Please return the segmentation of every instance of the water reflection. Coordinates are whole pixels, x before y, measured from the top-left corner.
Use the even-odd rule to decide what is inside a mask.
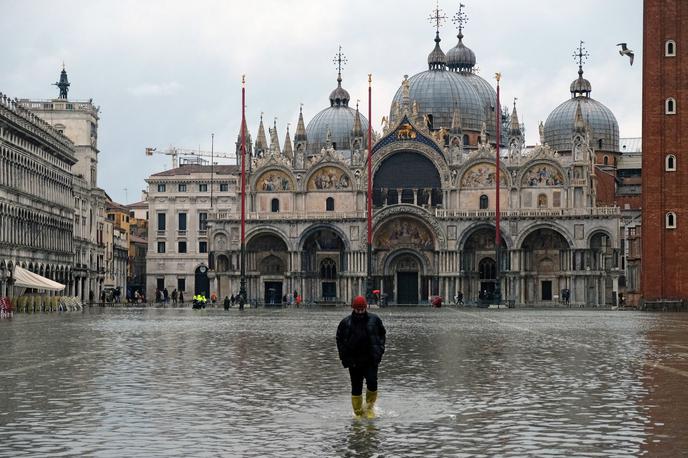
[[[167,309],[92,310],[80,315],[20,315],[13,320],[0,322],[0,378],[4,395],[0,397],[0,456],[44,455],[149,456],[227,455],[248,456],[516,456],[541,455],[577,456],[680,455],[688,454],[688,442],[683,433],[688,415],[688,396],[683,389],[688,372],[688,320],[681,315],[608,312],[523,310],[507,311],[440,309],[380,309],[388,332],[388,347],[380,372],[380,395],[376,420],[354,420],[351,414],[348,375],[337,359],[333,333],[346,310],[207,310]]]

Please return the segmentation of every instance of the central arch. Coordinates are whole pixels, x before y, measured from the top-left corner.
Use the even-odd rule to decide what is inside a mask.
[[[384,272],[383,293],[387,295],[389,301],[398,304],[418,304],[421,298],[428,296],[429,286],[427,278],[428,269],[425,258],[415,250],[409,248],[396,250],[389,254],[385,263]]]
[[[432,161],[422,154],[412,151],[400,151],[384,159],[376,171],[373,180],[373,203],[377,207],[399,203],[436,206],[442,204],[442,188],[440,174]]]
[[[258,288],[262,288],[262,298],[266,304],[277,304],[281,303],[284,289],[284,280],[289,260],[288,246],[280,236],[271,232],[262,232],[252,236],[246,245],[246,250],[249,262],[248,261],[249,270],[258,273]]]

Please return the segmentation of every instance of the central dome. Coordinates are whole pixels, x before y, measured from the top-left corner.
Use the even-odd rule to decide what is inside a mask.
[[[460,41],[458,45],[447,53],[446,58],[439,47],[439,37],[437,35],[435,48],[428,58],[428,69],[409,78],[409,103],[416,102],[419,113],[432,115],[433,129],[451,128],[453,113],[458,110],[460,116],[462,129],[477,132],[481,130],[484,121],[489,133],[495,133],[494,108],[496,104],[496,92],[487,81],[472,72],[475,61],[475,54]],[[396,104],[402,105],[403,93],[401,86],[394,96],[390,113],[390,124],[399,123],[394,108]],[[447,70],[445,63],[449,66],[451,71]]]

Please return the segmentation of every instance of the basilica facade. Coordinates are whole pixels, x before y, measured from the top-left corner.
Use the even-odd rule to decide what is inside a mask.
[[[495,296],[497,287],[503,299],[520,306],[561,303],[565,290],[573,304],[603,305],[615,303],[618,289],[620,209],[596,204],[596,160],[601,154],[614,159],[619,154],[618,124],[611,111],[591,97],[592,85],[583,75],[582,62],[569,90],[571,96],[551,112],[545,123],[540,123],[540,144],[526,149],[516,107],[498,112],[495,88],[475,72],[476,54],[465,45],[460,22],[458,43],[446,53],[441,48],[438,32],[424,71],[402,81],[380,131],[372,140],[372,288],[380,290],[390,304],[426,304],[435,294],[448,299],[461,292],[468,303]],[[327,107],[306,124],[301,112],[292,143],[289,130],[281,147],[274,125],[267,136],[261,119],[255,143],[246,134],[247,181],[246,206],[246,274],[248,298],[261,302],[277,302],[294,290],[307,301],[349,303],[354,296],[365,293],[368,270],[367,238],[367,121],[357,108],[349,107],[350,95],[342,86],[341,70]],[[210,214],[210,286],[221,296],[238,293],[240,285],[240,206]],[[500,149],[500,250],[496,248],[497,145]]]

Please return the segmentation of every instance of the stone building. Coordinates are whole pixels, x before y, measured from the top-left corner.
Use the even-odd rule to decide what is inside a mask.
[[[570,98],[554,109],[540,129],[541,144],[526,150],[516,107],[497,116],[495,89],[475,72],[476,54],[465,44],[461,19],[457,45],[444,54],[438,31],[425,70],[404,79],[393,100],[382,132],[372,147],[373,228],[372,239],[372,281],[390,303],[411,304],[427,302],[433,294],[450,298],[460,291],[468,302],[491,298],[498,284],[503,298],[520,305],[557,303],[566,289],[572,302],[593,305],[614,304],[618,290],[620,215],[618,206],[597,206],[597,161],[617,162],[619,153],[618,123],[609,109],[590,97],[593,85],[583,77],[583,48],[580,52],[578,77],[570,84]],[[350,302],[353,296],[366,292],[367,269],[366,169],[367,120],[349,104],[351,97],[342,85],[341,66],[336,87],[329,96],[329,104],[306,125],[301,112],[292,144],[289,132],[280,148],[276,126],[271,129],[269,146],[261,119],[255,144],[248,146],[246,257],[248,299],[271,302],[295,290],[307,301]],[[240,218],[239,205],[228,211],[212,212],[211,256],[216,284],[220,296],[240,290]],[[501,245],[499,260],[495,253],[496,146],[498,122],[503,131],[498,140],[502,148],[500,171]]]
[[[236,184],[238,168],[233,165],[208,165],[187,163],[179,167],[152,175],[147,179],[148,187],[148,210],[149,218],[148,251],[146,257],[146,297],[153,301],[156,289],[162,290],[166,288],[170,294],[174,289],[185,292],[185,299],[190,299],[192,294],[205,293],[207,297],[213,292],[218,292],[210,286],[208,250],[209,213],[213,211],[228,212],[236,210]]]
[[[74,212],[72,190],[72,168],[77,162],[74,145],[68,138],[15,101],[0,93],[0,296],[13,296],[12,274],[16,265],[66,285],[65,294],[74,294],[76,286],[74,282],[73,249]]]
[[[128,297],[133,297],[136,291],[145,294],[146,290],[146,259],[148,247],[148,208],[147,193],[144,193],[144,200],[131,204],[126,206],[129,211],[129,257],[127,283],[127,293]]]
[[[106,247],[105,256],[105,272],[104,287],[119,288],[124,299],[127,286],[129,256],[130,218],[128,208],[122,205],[108,199],[106,203],[106,215],[104,237]]]
[[[72,169],[72,198],[74,238],[73,244],[74,260],[73,276],[75,284],[74,293],[84,301],[99,297],[105,277],[105,244],[103,236],[106,194],[97,184],[98,150],[97,144],[99,108],[93,105],[92,100],[80,101],[68,99],[69,82],[64,67],[57,85],[59,89],[59,97],[51,100],[37,100],[21,99],[19,103],[49,124],[73,142],[74,154],[77,160]]]
[[[685,134],[688,130],[688,90],[686,80],[688,65],[686,50],[688,46],[688,3],[682,0],[646,0],[643,5],[644,11],[643,61],[642,212],[642,294],[645,302],[688,299],[688,270],[687,266],[688,250],[685,241],[688,237],[688,170],[682,159],[686,152]]]

